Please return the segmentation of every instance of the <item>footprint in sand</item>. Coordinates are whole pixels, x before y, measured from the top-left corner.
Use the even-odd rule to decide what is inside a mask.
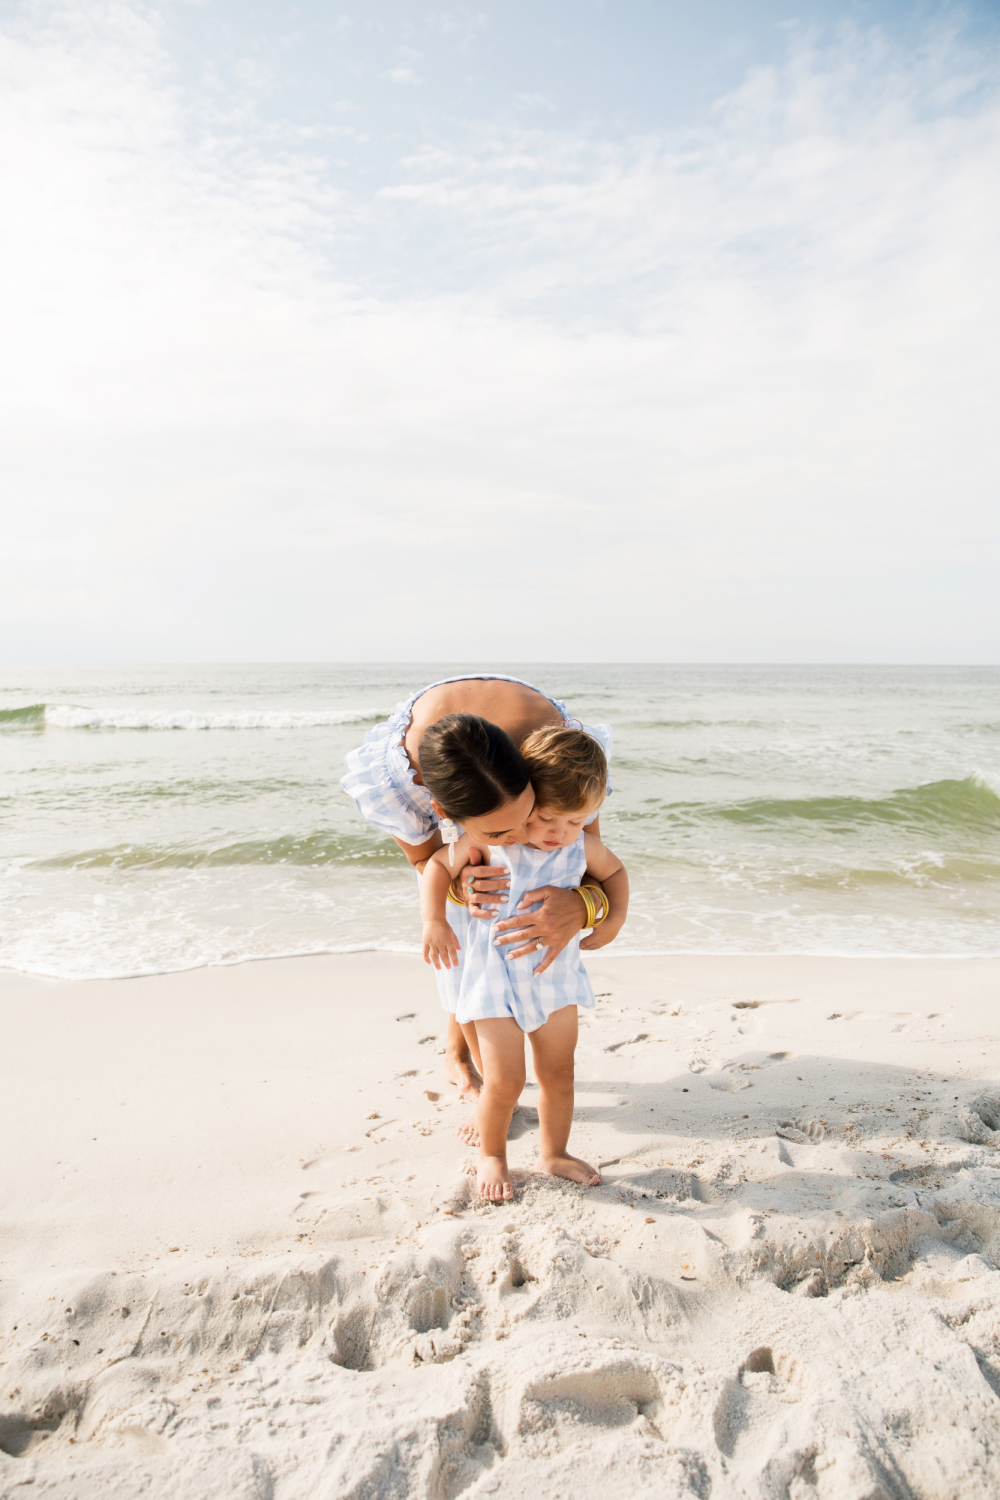
[[[754,1010],[768,1005],[801,1003],[800,997],[792,997],[787,999],[771,1000],[746,1000],[731,1002],[733,1010]]]
[[[651,1170],[633,1171],[608,1183],[623,1199],[657,1200],[676,1203],[690,1201],[707,1201],[706,1191],[696,1175],[688,1171],[671,1168],[656,1168]]]
[[[1000,1108],[996,1096],[988,1095],[958,1107],[953,1114],[953,1128],[956,1135],[972,1144],[987,1145],[995,1145],[1000,1132],[997,1128],[1000,1124]]]
[[[817,1119],[808,1120],[796,1119],[789,1119],[781,1122],[776,1128],[776,1134],[780,1137],[798,1144],[818,1144],[825,1138],[825,1126]]]
[[[736,1380],[727,1383],[713,1414],[714,1436],[720,1451],[740,1467],[755,1444],[759,1444],[765,1433],[788,1421],[788,1403],[798,1400],[799,1394],[789,1376],[794,1370],[791,1362],[777,1357],[769,1346],[758,1346],[748,1355],[741,1365]],[[786,1488],[785,1493],[800,1493],[797,1486],[792,1492]]]
[[[610,1045],[604,1048],[604,1051],[608,1053],[614,1053],[625,1047],[648,1040],[649,1033],[639,1033],[633,1037],[623,1040]]]
[[[512,1401],[506,1416],[511,1428],[507,1440],[526,1455],[545,1456],[579,1444],[581,1432],[606,1433],[608,1429],[633,1428],[637,1435],[662,1439],[669,1427],[675,1408],[674,1369],[664,1360],[631,1352],[609,1353],[598,1361],[588,1362],[589,1368],[540,1370],[525,1383],[515,1407]],[[566,1364],[574,1359],[567,1353]],[[695,1493],[708,1493],[701,1487]]]
[[[791,1055],[788,1051],[769,1054],[753,1053],[738,1061],[732,1061],[707,1077],[710,1087],[728,1093],[733,1093],[752,1086],[752,1080],[747,1076],[772,1067],[775,1063],[787,1060]]]

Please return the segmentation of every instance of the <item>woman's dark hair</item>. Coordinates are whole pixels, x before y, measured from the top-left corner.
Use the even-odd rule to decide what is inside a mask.
[[[468,713],[453,713],[443,717],[425,731],[418,751],[421,776],[433,799],[456,821],[485,815],[522,794],[529,782],[529,772],[522,755],[506,732],[487,720]]]

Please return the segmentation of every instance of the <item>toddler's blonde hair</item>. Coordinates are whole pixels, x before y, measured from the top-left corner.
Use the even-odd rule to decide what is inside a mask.
[[[600,805],[605,798],[607,786],[607,759],[600,745],[582,730],[566,726],[541,728],[528,736],[520,748],[536,795],[536,805],[562,812],[575,812]]]

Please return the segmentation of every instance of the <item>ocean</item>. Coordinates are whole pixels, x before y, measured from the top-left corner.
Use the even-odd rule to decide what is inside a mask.
[[[0,674],[0,968],[59,978],[126,976],[272,956],[376,948],[416,951],[420,932],[414,876],[393,843],[365,824],[339,786],[344,754],[401,699],[434,680],[476,670],[461,666],[240,665],[1,669]],[[601,815],[604,837],[629,866],[633,895],[629,922],[609,953],[702,952],[967,955],[1000,953],[1000,668],[504,665],[482,668],[524,678],[567,703],[582,719],[614,726],[613,794]]]

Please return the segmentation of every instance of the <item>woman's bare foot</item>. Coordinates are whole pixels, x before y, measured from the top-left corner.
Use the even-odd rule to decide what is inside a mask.
[[[600,1185],[602,1180],[594,1168],[581,1159],[565,1153],[565,1155],[539,1160],[539,1170],[545,1173],[565,1178],[590,1186]]]
[[[480,1138],[478,1124],[474,1113],[472,1118],[459,1126],[456,1132],[457,1136],[467,1145],[474,1148],[478,1148],[480,1144]],[[512,1113],[512,1120],[519,1113],[520,1105],[515,1104]],[[508,1139],[509,1137],[510,1127],[508,1127]]]
[[[447,1081],[457,1086],[461,1097],[471,1101],[478,1099],[482,1086],[482,1080],[471,1060],[450,1055],[446,1055],[443,1072]]]
[[[487,1201],[494,1202],[506,1201],[512,1199],[513,1195],[507,1164],[505,1158],[498,1156],[481,1155],[478,1164],[477,1175],[480,1197]]]

